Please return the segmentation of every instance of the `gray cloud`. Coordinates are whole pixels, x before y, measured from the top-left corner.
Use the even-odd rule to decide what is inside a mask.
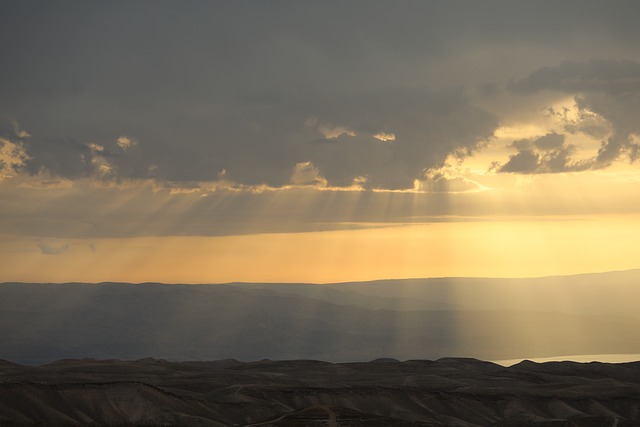
[[[26,165],[29,172],[35,174],[43,170],[50,172],[54,175],[70,178],[77,178],[91,175],[93,168],[92,162],[93,156],[92,152],[88,145],[76,141],[71,139],[58,139],[40,138],[36,137],[31,139],[26,145],[30,158]]]
[[[546,67],[537,70],[527,77],[510,83],[510,88],[516,92],[525,93],[531,93],[543,90],[554,90],[571,93],[582,92],[603,92],[615,94],[630,92],[636,92],[640,90],[640,64],[630,60],[611,60],[593,59],[587,62],[565,61],[556,66]]]
[[[585,62],[565,61],[556,66],[539,69],[527,77],[510,83],[510,89],[518,93],[526,94],[549,90],[574,94],[581,113],[594,113],[603,118],[610,124],[612,134],[603,140],[597,155],[593,160],[593,167],[598,168],[606,167],[621,157],[626,157],[632,162],[637,161],[640,146],[632,135],[640,135],[640,122],[637,117],[640,106],[640,64],[630,60],[609,60],[593,59]],[[591,128],[592,135],[597,132],[600,127]],[[581,130],[582,128],[570,128],[568,130]]]
[[[464,177],[448,173],[445,166],[445,168],[433,169],[426,171],[422,180],[419,181],[419,189],[432,193],[461,193],[476,192],[484,189],[481,185]]]
[[[532,145],[541,150],[552,150],[561,148],[563,146],[565,137],[563,135],[555,133],[550,133],[531,141]]]
[[[574,99],[578,108],[576,112],[566,107],[556,109],[550,106],[547,110],[548,114],[560,120],[563,124],[564,130],[571,134],[577,134],[581,133],[589,136],[593,138],[602,140],[607,138],[612,132],[611,125],[607,120],[591,111],[584,105],[582,105],[582,99],[578,97]]]
[[[68,243],[64,242],[57,241],[51,240],[41,240],[38,242],[38,246],[42,254],[49,255],[58,255],[66,252],[69,247]]]
[[[102,175],[100,170],[106,163],[114,178],[152,178],[174,181],[217,180],[223,170],[227,178],[245,184],[266,184],[280,186],[289,183],[290,171],[298,164],[311,161],[331,185],[348,186],[357,178],[365,177],[368,186],[387,188],[409,188],[425,169],[441,165],[450,153],[469,154],[476,150],[490,137],[497,126],[497,117],[474,105],[461,87],[447,87],[435,91],[419,88],[412,91],[362,90],[324,95],[318,92],[307,98],[296,94],[244,100],[239,111],[222,112],[218,118],[213,116],[210,123],[200,123],[186,130],[187,122],[181,122],[159,135],[150,134],[160,123],[149,122],[147,128],[140,127],[138,134],[144,135],[134,144],[127,144],[124,151],[121,137],[97,140],[100,144],[68,138],[45,138],[35,134],[25,143],[29,158],[27,169],[32,175],[45,170],[56,176],[71,178]],[[331,139],[321,138],[323,129],[341,127],[351,129],[350,134],[343,134]],[[316,126],[305,125],[310,117],[317,122]]]
[[[0,120],[0,181],[6,178],[12,177],[21,172],[29,158],[24,145],[25,140],[29,137],[28,133],[20,129],[18,125],[15,121],[5,120]]]
[[[622,51],[636,52],[640,31],[632,18],[639,10],[638,2],[620,1],[613,7],[601,1],[529,2],[456,0],[445,2],[407,1],[401,7],[392,2],[326,2],[286,1],[242,3],[234,2],[106,2],[101,4],[8,1],[0,5],[0,48],[7,59],[0,71],[0,116],[15,119],[32,135],[25,147],[30,158],[27,169],[32,174],[44,170],[61,177],[99,176],[104,179],[153,178],[159,181],[217,181],[221,175],[240,184],[287,185],[298,164],[310,162],[330,185],[348,185],[364,177],[368,187],[407,188],[427,170],[441,166],[450,153],[466,155],[482,147],[501,119],[480,106],[475,87],[501,87],[495,83],[569,56],[608,54],[613,43]],[[634,65],[624,62],[612,70],[597,64],[572,86],[581,63],[540,72],[513,84],[522,93],[555,87],[585,90],[589,76],[605,74],[619,92],[633,86]],[[354,133],[328,139],[319,126],[348,128]],[[395,134],[395,140],[382,141],[374,135]],[[91,143],[104,147],[99,153],[91,149]],[[589,108],[599,108],[589,97]],[[596,79],[591,85],[608,85]]]
[[[0,138],[16,142],[21,142],[30,135],[23,130],[21,130],[19,124],[15,120],[11,120],[4,118],[0,118]]]
[[[468,154],[478,149],[493,133],[498,124],[496,118],[486,111],[474,106],[461,88],[444,88],[437,91],[422,90],[393,92],[379,91],[363,93],[346,100],[326,100],[314,115],[320,122],[340,124],[354,131],[355,136],[341,135],[331,144],[305,144],[300,151],[301,155],[313,162],[328,180],[331,185],[350,185],[355,177],[367,177],[367,186],[387,188],[411,188],[415,179],[421,177],[424,170],[442,165],[449,154],[456,152]],[[381,134],[393,134],[394,139],[380,138]]]
[[[575,146],[565,143],[565,136],[557,133],[550,133],[535,139],[526,139],[514,141],[511,146],[517,150],[517,154],[511,155],[506,163],[502,165],[494,164],[492,167],[501,173],[518,173],[527,174],[573,172],[591,169],[595,167],[595,160],[577,161],[572,160],[571,156],[575,150]]]

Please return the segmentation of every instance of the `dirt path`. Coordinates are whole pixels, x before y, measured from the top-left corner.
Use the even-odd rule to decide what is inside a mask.
[[[329,416],[329,420],[328,427],[338,427],[337,419],[337,415],[336,414],[331,408],[324,406],[320,406],[318,408],[325,410]]]

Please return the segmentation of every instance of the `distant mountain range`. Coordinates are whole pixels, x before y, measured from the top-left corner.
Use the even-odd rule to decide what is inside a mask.
[[[447,356],[462,356],[493,360],[523,357],[538,357],[571,354],[640,353],[640,312],[637,308],[640,295],[640,270],[622,272],[528,279],[485,279],[457,278],[395,280],[318,285],[310,284],[260,284],[238,283],[219,285],[141,284],[106,283],[94,284],[71,283],[57,284],[0,283],[0,358],[26,364],[41,364],[64,358],[138,359],[150,356],[170,360],[214,360],[230,358],[248,361],[264,359],[317,359],[331,361],[364,361],[378,358],[415,359],[435,359]]]

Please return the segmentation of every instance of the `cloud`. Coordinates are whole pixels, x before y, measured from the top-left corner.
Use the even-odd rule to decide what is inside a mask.
[[[549,133],[530,142],[538,149],[549,151],[561,148],[563,146],[565,138],[564,135],[553,133]]]
[[[298,185],[312,185],[317,186],[326,187],[327,183],[326,179],[321,176],[319,170],[310,162],[299,162],[294,168],[293,173],[291,177],[291,183]]]
[[[606,119],[590,110],[585,105],[581,105],[581,98],[575,98],[571,107],[563,106],[559,108],[551,107],[547,108],[547,114],[559,121],[562,125],[565,131],[571,134],[583,134],[593,138],[602,140],[607,138],[612,132],[611,125]]]
[[[415,181],[414,186],[414,190],[421,191],[432,193],[468,193],[481,191],[487,188],[472,179],[458,169],[447,164],[443,167],[431,169],[424,171],[423,178]]]
[[[510,145],[517,150],[517,154],[511,155],[506,163],[502,164],[496,163],[491,167],[501,173],[513,173],[530,174],[551,173],[570,172],[581,171],[596,168],[596,159],[575,161],[571,157],[575,150],[575,145],[565,143],[565,135],[554,133],[550,133],[534,139],[524,139],[515,141]]]
[[[343,135],[352,136],[356,136],[355,132],[349,129],[342,126],[338,126],[334,127],[324,125],[318,127],[318,131],[327,139],[335,139]]]
[[[25,148],[29,156],[29,160],[25,164],[27,171],[33,175],[41,173],[45,171],[50,173],[54,176],[69,178],[76,178],[85,177],[91,175],[94,169],[93,160],[95,151],[87,144],[68,138],[61,139],[42,138],[36,134],[25,143]]]
[[[105,181],[112,181],[129,178],[142,178],[130,176],[132,160],[122,153],[137,145],[137,141],[126,137],[120,137],[111,143],[102,144],[91,141],[85,143],[71,139],[56,139],[44,138],[36,134],[32,136],[29,132],[22,130],[16,120],[0,119],[0,179],[12,178],[21,173],[40,176],[50,181],[60,181],[88,178],[93,178]],[[145,178],[150,175],[153,166],[148,166]],[[117,148],[121,152],[113,151]]]
[[[456,153],[470,154],[480,149],[491,136],[498,125],[498,119],[487,111],[474,105],[463,87],[444,87],[436,90],[423,89],[389,91],[385,89],[374,90],[356,94],[346,98],[340,95],[335,99],[320,99],[314,107],[314,115],[322,121],[344,123],[344,127],[354,131],[354,136],[337,138],[334,144],[307,144],[299,149],[319,170],[331,186],[350,186],[356,177],[365,177],[367,188],[400,189],[413,188],[413,180],[421,178],[423,170],[442,166],[449,155]],[[380,129],[394,129],[393,133]]]
[[[46,175],[54,178],[71,179],[95,178],[100,180],[113,181],[129,177],[126,168],[128,161],[124,155],[114,152],[113,148],[93,142],[83,143],[73,139],[55,139],[43,138],[35,135],[24,142],[25,152],[28,158],[24,162],[24,170],[33,175]]]
[[[503,165],[498,167],[498,172],[532,173],[535,173],[540,167],[540,155],[529,148],[521,148],[516,155],[511,155],[508,161]]]
[[[374,138],[384,142],[392,141],[396,141],[396,137],[394,133],[380,132],[377,133],[373,135]]]
[[[26,162],[29,158],[23,146],[20,142],[13,142],[6,139],[0,138],[0,181],[4,179],[16,176],[23,168]]]
[[[14,141],[21,141],[31,136],[29,133],[22,129],[20,127],[17,121],[12,119],[0,118],[0,138],[7,140]]]
[[[640,109],[640,64],[630,60],[611,60],[593,59],[585,62],[565,61],[556,66],[540,68],[525,78],[511,82],[509,88],[516,93],[529,94],[545,91],[554,91],[573,94],[581,116],[591,118],[590,123],[580,123],[584,126],[568,127],[568,131],[583,131],[602,135],[602,129],[608,127],[611,133],[603,138],[600,149],[593,161],[593,168],[602,168],[607,167],[620,158],[625,157],[633,163],[637,160],[640,149],[635,135],[640,135],[640,122],[637,118],[637,113]]]
[[[509,88],[514,91],[521,93],[533,93],[544,90],[553,90],[572,93],[585,92],[598,92],[615,93],[638,92],[640,88],[640,64],[630,60],[614,60],[592,59],[586,62],[572,61],[564,61],[556,66],[544,67],[535,71],[527,77],[510,83]]]
[[[369,188],[393,189],[410,188],[424,169],[441,166],[446,158],[453,152],[470,154],[481,147],[497,127],[497,118],[473,104],[462,87],[434,90],[401,91],[389,93],[383,90],[315,99],[299,99],[303,112],[290,114],[280,102],[269,106],[267,115],[255,119],[253,127],[243,125],[243,119],[234,116],[228,120],[235,125],[226,133],[220,135],[215,123],[208,129],[214,134],[204,145],[199,136],[180,136],[180,142],[156,140],[156,146],[150,145],[131,150],[138,143],[129,137],[121,136],[114,140],[84,142],[69,138],[61,139],[44,138],[36,133],[25,142],[25,168],[32,175],[47,173],[55,177],[74,179],[89,177],[111,180],[152,178],[167,182],[218,181],[221,169],[227,171],[227,179],[240,185],[282,187],[292,179],[283,172],[310,161],[319,175],[331,186],[350,187],[356,178],[364,177]],[[314,144],[318,132],[331,144]],[[254,103],[263,101],[247,101],[246,110],[259,109]],[[312,124],[302,116],[318,116],[318,121]],[[379,128],[399,130],[394,132],[380,131]],[[337,126],[317,123],[345,123]],[[394,144],[378,144],[379,140]]]
[[[58,255],[67,252],[69,245],[68,243],[55,240],[41,240],[38,242],[38,246],[42,254],[49,255]]]
[[[30,135],[25,131],[21,130],[15,121],[7,120],[0,120],[0,181],[7,178],[11,178],[17,175],[24,167],[29,158],[24,146],[24,142]]]
[[[124,151],[128,150],[132,147],[137,144],[136,140],[129,137],[123,135],[117,138],[116,141],[117,146]]]
[[[425,168],[440,167],[451,152],[474,152],[492,135],[499,119],[475,103],[465,82],[444,82],[429,78],[420,70],[435,65],[448,38],[436,36],[459,18],[459,9],[412,2],[409,13],[392,5],[362,3],[325,5],[308,3],[280,8],[261,5],[247,9],[237,4],[195,3],[187,9],[168,4],[154,5],[154,24],[148,23],[148,9],[106,5],[96,9],[57,7],[38,9],[25,5],[4,6],[3,22],[23,22],[21,16],[32,16],[29,39],[14,41],[13,47],[1,36],[0,46],[16,53],[17,59],[0,71],[0,113],[17,117],[32,136],[25,148],[30,159],[25,168],[31,175],[46,172],[59,178],[144,179],[171,182],[216,182],[220,171],[227,170],[227,179],[240,185],[282,187],[290,184],[291,172],[298,164],[310,161],[330,186],[350,187],[357,177],[364,177],[369,188],[410,188]],[[66,46],[64,62],[54,54],[54,46]],[[169,38],[162,28],[176,28],[175,35]],[[401,27],[385,25],[389,19],[405,24]],[[327,21],[332,21],[332,32],[326,33]],[[104,147],[99,153],[88,144]]]
[[[637,16],[638,3],[622,2],[613,7],[601,1],[530,2],[490,1],[409,2],[401,7],[391,2],[355,2],[285,2],[281,6],[187,1],[188,6],[141,2],[135,7],[115,1],[91,8],[72,3],[36,7],[28,1],[0,4],[0,49],[13,55],[0,71],[0,117],[16,117],[32,136],[24,148],[30,159],[25,168],[31,175],[47,171],[54,177],[73,179],[96,176],[106,179],[154,179],[160,182],[217,182],[219,171],[227,170],[227,179],[240,185],[282,187],[290,184],[291,172],[298,164],[310,161],[330,186],[349,187],[357,177],[365,177],[368,188],[410,189],[425,169],[441,167],[450,153],[472,154],[483,147],[511,106],[496,94],[506,80],[569,57],[636,54],[640,31],[631,17]],[[528,95],[547,88],[593,91],[612,83],[619,93],[635,86],[634,63],[589,65],[593,70],[580,71],[585,62],[553,67],[513,83],[511,90]],[[100,156],[86,145],[92,143],[105,147]],[[28,29],[29,37],[11,37],[20,29]],[[603,109],[589,100],[591,111]]]

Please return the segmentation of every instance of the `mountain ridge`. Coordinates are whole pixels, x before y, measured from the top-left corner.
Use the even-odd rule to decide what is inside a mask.
[[[447,355],[467,356],[493,360],[575,354],[640,353],[636,332],[640,325],[637,308],[640,272],[571,276],[567,286],[559,286],[556,279],[495,280],[490,279],[381,282],[326,285],[255,284],[193,285],[104,283],[100,284],[48,284],[0,283],[0,357],[26,364],[37,364],[58,359],[80,357],[136,359],[151,356],[177,361],[234,358],[243,360],[309,358],[337,361],[372,360],[378,358],[412,359],[419,358],[435,359]]]

